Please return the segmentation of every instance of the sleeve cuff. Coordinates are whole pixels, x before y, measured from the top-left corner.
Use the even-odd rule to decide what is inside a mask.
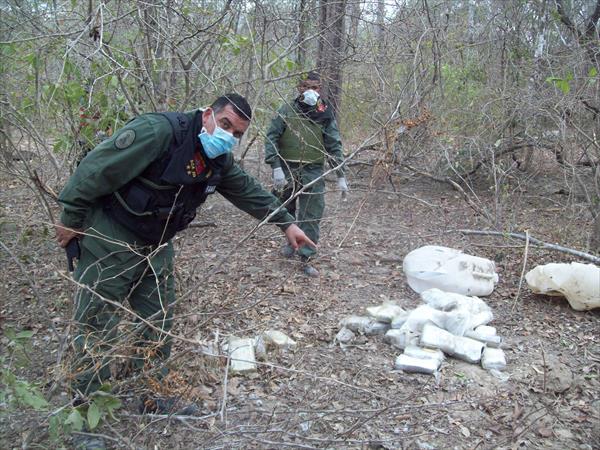
[[[60,219],[61,223],[67,227],[77,229],[82,228],[84,220],[76,218],[71,215],[70,215],[63,210],[61,214]]]
[[[287,213],[286,213],[285,217],[284,217],[276,222],[275,225],[277,226],[283,231],[287,230],[291,225],[295,223],[295,219],[291,214]]]

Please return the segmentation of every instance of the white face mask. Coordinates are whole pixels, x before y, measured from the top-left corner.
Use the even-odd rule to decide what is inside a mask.
[[[301,101],[306,104],[310,106],[315,106],[317,103],[319,96],[319,94],[314,90],[310,89],[305,91],[304,92],[301,96]]]

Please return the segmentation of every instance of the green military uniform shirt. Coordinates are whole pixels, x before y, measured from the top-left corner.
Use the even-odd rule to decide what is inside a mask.
[[[292,104],[285,104],[280,107],[271,122],[266,135],[265,144],[265,162],[273,168],[281,167],[281,158],[291,162],[308,163],[321,163],[326,159],[333,168],[339,166],[343,161],[343,152],[341,139],[335,118],[330,113],[324,120],[316,122],[307,117],[303,118],[298,104],[295,100]],[[318,158],[313,161],[303,161],[303,155],[315,153],[313,148],[302,148],[307,145],[311,147],[317,146],[317,141],[323,144],[324,150],[324,158]],[[283,139],[288,127],[294,128],[294,133],[297,137],[297,141],[293,148],[282,150],[282,144],[287,145],[292,139]],[[310,135],[315,126],[321,130],[322,136],[309,137],[303,138],[299,135],[305,132]],[[302,129],[302,125],[298,125],[299,119],[310,122]],[[338,178],[344,176],[343,168],[337,171]]]
[[[166,117],[156,114],[147,114],[139,117],[130,122],[109,139],[101,143],[85,157],[60,194],[59,199],[64,208],[61,217],[62,224],[72,228],[81,228],[87,225],[86,220],[91,209],[99,203],[102,197],[113,193],[139,175],[154,161],[164,156],[170,147],[173,134],[172,128]],[[231,161],[231,164],[227,164],[216,190],[238,208],[261,220],[274,211],[280,204],[276,198],[264,190],[256,180]],[[285,230],[293,222],[294,218],[283,208],[269,220]],[[193,117],[194,113],[189,113],[189,118]]]

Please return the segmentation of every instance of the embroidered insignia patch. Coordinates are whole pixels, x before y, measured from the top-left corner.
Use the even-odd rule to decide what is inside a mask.
[[[124,149],[130,146],[135,140],[136,134],[134,130],[125,130],[115,139],[114,144],[117,149]]]
[[[194,160],[190,160],[187,164],[186,167],[186,171],[189,176],[194,178],[197,176],[196,165],[195,161]]]

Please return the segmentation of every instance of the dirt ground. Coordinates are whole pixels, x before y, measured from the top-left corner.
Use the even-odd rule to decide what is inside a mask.
[[[171,366],[180,391],[202,406],[200,417],[182,419],[138,415],[136,401],[142,389],[138,378],[116,379],[115,388],[123,402],[118,421],[102,425],[97,431],[107,437],[112,448],[158,449],[229,448],[515,449],[529,448],[589,450],[600,447],[600,311],[576,312],[561,298],[532,295],[525,282],[519,291],[525,252],[524,241],[460,234],[459,229],[491,229],[450,187],[407,174],[394,178],[397,192],[384,183],[378,193],[368,189],[369,173],[355,165],[348,176],[352,191],[343,203],[333,181],[328,182],[327,208],[316,266],[322,274],[317,280],[303,277],[298,261],[279,256],[283,238],[277,229],[267,224],[241,243],[257,223],[216,195],[203,207],[198,219],[216,225],[190,228],[175,239],[179,296],[174,334],[188,339],[175,342]],[[422,245],[443,245],[495,260],[501,281],[486,301],[494,311],[493,325],[504,338],[508,380],[500,380],[478,366],[447,358],[437,379],[433,376],[403,373],[392,368],[399,352],[377,337],[359,336],[345,349],[333,342],[342,317],[365,313],[366,307],[390,300],[410,309],[420,303],[419,296],[408,287],[401,265],[405,254]],[[0,290],[2,327],[34,330],[30,364],[20,375],[31,381],[39,381],[47,393],[54,379],[61,381],[51,403],[56,408],[67,404],[64,364],[58,337],[63,335],[70,319],[72,286],[66,273],[64,254],[53,244],[53,233],[33,193],[6,173],[0,174],[0,239],[3,243]],[[555,192],[551,179],[539,178],[513,181],[513,187],[502,201],[502,231],[529,232],[537,239],[583,250],[589,225],[583,213]],[[203,354],[203,346],[226,340],[227,336],[251,337],[267,329],[280,329],[298,342],[297,349],[270,353],[254,376],[225,376],[226,359]],[[44,414],[7,409],[0,417],[3,448],[49,448]],[[542,263],[572,261],[574,257],[529,246],[526,271]],[[493,194],[482,181],[477,203],[491,209]]]

